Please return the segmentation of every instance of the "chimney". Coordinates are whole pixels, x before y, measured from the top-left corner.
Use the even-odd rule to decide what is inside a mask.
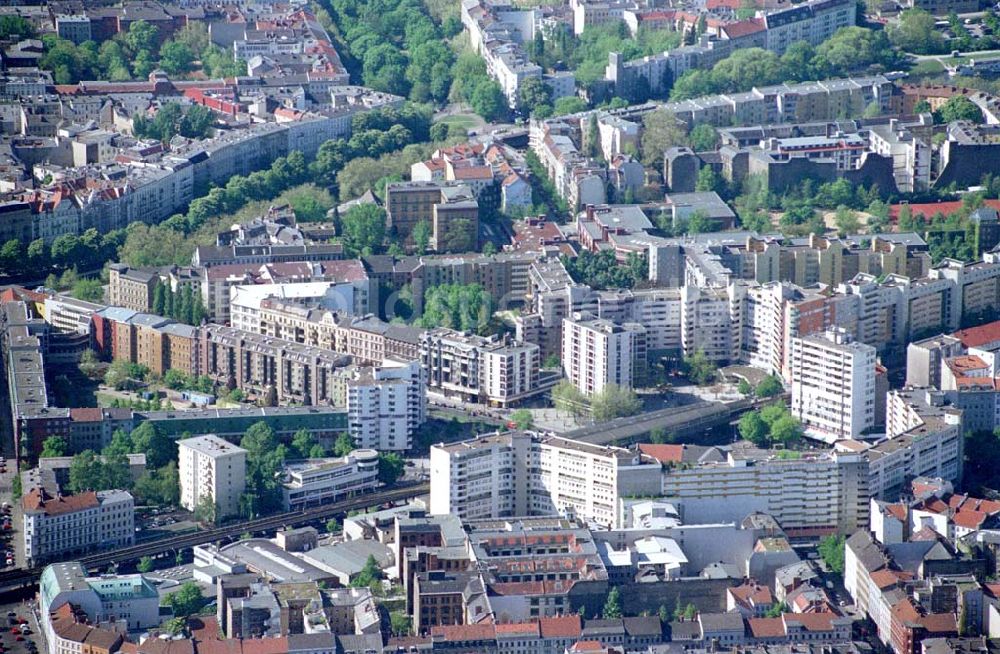
[[[588,204],[586,207],[586,216],[589,221],[595,221],[595,208],[593,204]]]

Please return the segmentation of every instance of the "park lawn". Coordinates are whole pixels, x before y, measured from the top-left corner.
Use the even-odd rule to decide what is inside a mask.
[[[449,125],[454,125],[469,130],[479,127],[482,123],[481,119],[477,116],[473,114],[457,114],[442,118],[438,122]]]

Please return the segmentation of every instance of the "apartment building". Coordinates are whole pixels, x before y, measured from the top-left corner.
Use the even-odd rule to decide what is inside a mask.
[[[342,457],[288,462],[284,467],[282,483],[285,510],[290,511],[337,501],[358,493],[374,490],[378,484],[378,452],[371,449],[357,449]]]
[[[125,490],[87,491],[71,495],[54,494],[41,486],[29,489],[21,499],[21,508],[23,516],[23,543],[26,562],[30,567],[52,560],[62,560],[104,549],[124,548],[133,545],[135,539],[134,498]]]
[[[114,633],[116,627],[118,631],[135,631],[160,626],[159,597],[156,586],[143,576],[138,574],[87,576],[85,568],[74,560],[45,566],[40,577],[39,609],[40,627],[45,633],[50,653],[85,651],[79,642],[75,647],[64,649],[56,646],[56,640],[48,637],[55,631],[56,621],[70,616],[78,610],[82,615],[82,619],[73,636],[89,635],[87,631],[80,629],[85,624],[102,625],[99,629]],[[60,612],[71,609],[67,617]]]
[[[573,122],[568,119],[552,119],[547,121],[532,121],[529,132],[530,146],[538,157],[560,196],[566,200],[571,210],[577,210],[588,205],[604,205],[607,201],[607,186],[608,172],[606,166],[581,154],[576,143],[581,139],[579,121]]]
[[[663,353],[679,351],[681,347],[680,328],[680,316],[681,312],[680,289],[672,288],[652,288],[650,289],[632,289],[601,291],[596,292],[597,305],[596,310],[597,317],[622,325],[629,323],[640,325],[645,329],[646,353],[659,352]]]
[[[365,315],[370,311],[373,293],[370,282],[359,260],[338,264],[347,274],[341,278],[314,282],[240,285],[230,288],[229,316],[231,325],[238,329],[259,333],[261,303],[267,299],[295,303],[308,303],[314,306],[348,315]]]
[[[791,412],[802,424],[808,436],[831,443],[841,439],[856,438],[875,425],[875,404],[876,348],[856,341],[844,329],[829,329],[820,334],[792,339],[790,360],[791,382]]]
[[[110,305],[129,309],[139,312],[149,311],[152,307],[154,289],[159,282],[159,275],[154,272],[131,268],[124,264],[112,264],[109,268],[109,299]]]
[[[629,322],[621,326],[608,320],[595,318],[591,314],[575,313],[572,318],[566,318],[563,322],[562,353],[561,359],[565,376],[582,393],[588,397],[601,392],[609,385],[631,388],[635,379],[636,364],[645,365],[645,326]]]
[[[350,357],[328,350],[215,325],[206,325],[199,330],[200,372],[224,384],[232,384],[248,393],[279,401],[291,401],[315,406],[330,401],[333,396],[333,378],[337,371],[350,363]]]
[[[684,452],[648,449],[649,453],[665,465],[660,496],[678,508],[682,520],[692,523],[738,522],[751,513],[759,512],[771,515],[789,536],[815,536],[852,530],[867,525],[869,492],[868,466],[863,455],[852,452],[833,451],[804,453],[798,457],[783,457],[771,451],[758,449],[745,441],[725,448],[698,448],[685,445]]]
[[[241,498],[246,488],[246,461],[247,451],[215,435],[205,435],[178,441],[179,455],[180,504],[192,512],[206,499],[215,505],[217,519],[240,515]]]
[[[430,228],[430,248],[439,252],[478,250],[479,206],[474,193],[468,185],[456,182],[426,182],[412,181],[388,183],[386,190],[386,224],[389,231],[402,242],[412,243],[412,231],[417,224],[424,223]]]
[[[421,366],[416,360],[400,364],[348,369],[346,383],[346,405],[348,416],[348,432],[357,446],[382,451],[407,451],[413,446],[412,435],[426,420],[426,387]]]
[[[589,522],[609,527],[619,526],[621,522],[619,500],[626,495],[656,494],[660,488],[660,464],[638,453],[623,448],[599,446],[530,432],[509,432],[485,435],[462,443],[436,445],[431,448],[431,514],[454,514],[463,519],[472,519],[555,514],[570,512]]]
[[[710,360],[716,362],[727,362],[735,358],[734,341],[733,300],[726,287],[704,287],[690,282],[681,288],[681,343],[684,356],[691,356],[700,351]]]
[[[561,354],[562,326],[563,319],[570,316],[575,311],[596,310],[596,298],[588,286],[576,283],[571,277],[560,260],[554,257],[533,262],[528,270],[528,291],[530,312],[515,318],[516,340],[538,344],[541,357]]]
[[[539,371],[540,367],[539,347],[532,343],[523,343],[495,336],[483,337],[468,334],[445,328],[436,328],[423,333],[420,344],[420,360],[426,376],[428,390],[465,401],[507,407],[545,391]],[[549,385],[556,383],[548,378]]]
[[[948,404],[944,394],[933,389],[916,388],[890,391],[887,397],[886,422],[886,439],[866,449],[870,472],[869,489],[872,497],[885,500],[894,500],[904,491],[909,480],[918,476],[936,477],[957,483],[961,482],[964,451],[962,410]]]

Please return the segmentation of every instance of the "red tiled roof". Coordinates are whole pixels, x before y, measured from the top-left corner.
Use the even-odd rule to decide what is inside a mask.
[[[995,321],[984,325],[956,331],[953,335],[955,338],[959,339],[966,348],[978,347],[984,345],[995,342],[1000,341],[1000,321]]]
[[[101,422],[103,419],[103,413],[101,408],[85,407],[87,408],[74,408],[70,409],[70,419],[74,422]]]
[[[880,589],[885,589],[899,582],[901,578],[899,573],[895,571],[883,568],[871,574],[870,577],[873,583]]]
[[[922,617],[919,622],[926,630],[930,634],[946,634],[953,633],[957,634],[957,627],[956,616],[951,613],[933,613]]]
[[[824,613],[813,613],[795,614],[785,613],[782,618],[786,623],[791,622],[795,622],[800,623],[807,631],[833,631],[832,621],[839,616],[831,612]]]
[[[655,444],[639,444],[639,451],[656,459],[662,463],[678,463],[682,461],[685,445]]]
[[[436,626],[431,628],[431,636],[439,636],[448,641],[470,641],[489,640],[495,638],[495,626],[491,623],[485,623],[481,624],[455,625]]]
[[[536,621],[531,623],[503,623],[495,625],[495,630],[497,635],[529,635],[537,638],[539,635],[539,626]]]
[[[547,617],[539,618],[539,627],[541,632],[542,638],[550,639],[557,638],[578,638],[582,630],[582,623],[579,615],[565,615],[567,616]]]
[[[604,651],[604,646],[599,641],[589,640],[584,641],[578,641],[571,647],[571,651],[583,652],[588,651]]]
[[[939,212],[947,217],[963,207],[962,201],[945,201],[947,202],[927,203],[918,203],[906,205],[900,204],[890,206],[890,218],[894,221],[898,219],[899,212],[902,206],[909,206],[912,216],[924,215],[927,219]],[[985,200],[984,205],[1000,210],[1000,200]]]
[[[972,510],[960,510],[952,518],[953,523],[961,527],[969,529],[978,529],[989,515],[988,513]]]
[[[890,504],[886,506],[887,512],[898,520],[905,521],[907,518],[907,507],[903,504]]]
[[[904,598],[891,607],[891,613],[899,620],[905,622],[916,622],[921,617],[914,605],[908,598]]]
[[[752,618],[747,621],[752,635],[756,638],[770,638],[781,637],[785,635],[785,626],[782,618]]]
[[[279,637],[277,638],[245,639],[242,642],[242,654],[286,654],[288,651],[288,642],[286,637]]]
[[[729,588],[728,592],[734,596],[738,601],[747,604],[755,604],[757,605],[773,603],[774,599],[769,587],[760,585],[756,583],[745,583],[743,585]]]
[[[722,28],[730,39],[738,38],[763,31],[765,28],[760,19],[752,19],[726,25]]]
[[[34,488],[22,498],[22,506],[25,511],[42,511],[50,516],[70,513],[97,507],[99,505],[96,493],[92,491],[85,492],[67,496],[52,497],[42,489]]]

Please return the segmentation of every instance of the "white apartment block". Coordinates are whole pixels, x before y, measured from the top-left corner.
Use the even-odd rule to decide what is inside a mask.
[[[588,313],[575,313],[572,318],[563,319],[562,360],[564,373],[570,382],[585,395],[590,396],[602,392],[609,384],[631,389],[633,383],[633,364],[639,349],[638,339],[645,339],[645,329],[640,325],[630,323],[620,326],[608,320],[594,318]]]
[[[485,403],[494,406],[509,406],[539,392],[540,347],[533,343],[524,343],[494,337],[488,338],[466,334],[445,328],[439,328],[426,332],[420,339],[420,360],[426,376],[427,388],[437,393],[471,402]]]
[[[288,463],[284,469],[283,490],[285,510],[295,510],[337,501],[358,493],[374,490],[378,484],[379,453],[372,449],[357,449],[342,457],[335,458],[313,459]]]
[[[726,288],[704,288],[688,283],[681,288],[682,311],[681,316],[681,342],[684,355],[690,356],[701,350],[710,361],[725,362],[738,358],[734,349],[733,301]]]
[[[649,289],[602,291],[597,293],[597,314],[599,318],[609,320],[620,324],[635,323],[644,327],[646,331],[646,348],[648,352],[663,351],[679,351],[681,347],[681,317],[682,307],[679,288],[653,288]]]
[[[235,328],[255,333],[261,333],[261,303],[266,299],[294,302],[309,302],[322,308],[352,315],[365,315],[369,309],[368,280],[357,282],[338,283],[329,281],[264,284],[248,284],[229,287],[230,298],[229,305],[230,324]]]
[[[22,498],[23,526],[23,544],[27,565],[33,566],[46,561],[64,559],[103,549],[133,546],[135,537],[134,514],[134,499],[128,491],[116,490],[53,496],[42,488],[34,488]]]
[[[241,497],[246,490],[246,459],[247,451],[217,436],[209,434],[179,441],[179,474],[182,506],[193,512],[204,498],[208,498],[215,504],[217,518],[239,515]]]
[[[876,348],[853,340],[849,333],[841,329],[830,329],[818,335],[792,339],[790,368],[791,372],[791,412],[802,424],[809,436],[828,442],[857,437],[875,424],[875,392]]]
[[[484,435],[461,443],[435,445],[430,449],[431,485],[430,509],[432,514],[451,514],[466,519],[558,514],[569,511],[593,524],[608,527],[621,527],[620,500],[626,496],[655,494],[660,488],[660,464],[641,454],[624,448],[594,445],[531,432],[509,432]]]
[[[879,499],[894,500],[908,487],[909,480],[918,476],[938,477],[957,483],[961,483],[964,448],[962,411],[945,403],[945,394],[931,389],[892,390],[887,396],[886,423],[886,440],[876,444],[865,452],[869,460],[871,495]]]
[[[357,447],[379,450],[402,451],[412,447],[412,434],[426,421],[426,385],[423,378],[423,371],[417,361],[394,366],[355,368],[349,371],[350,376],[346,382],[346,404],[348,415],[348,431]]]
[[[772,515],[789,535],[813,536],[838,532],[850,532],[868,524],[868,468],[863,456],[855,453],[831,452],[805,453],[797,457],[782,457],[770,451],[757,449],[745,442],[726,449],[712,448],[702,455],[694,465],[664,467],[661,497],[678,508],[685,523],[738,522],[754,511]]]

